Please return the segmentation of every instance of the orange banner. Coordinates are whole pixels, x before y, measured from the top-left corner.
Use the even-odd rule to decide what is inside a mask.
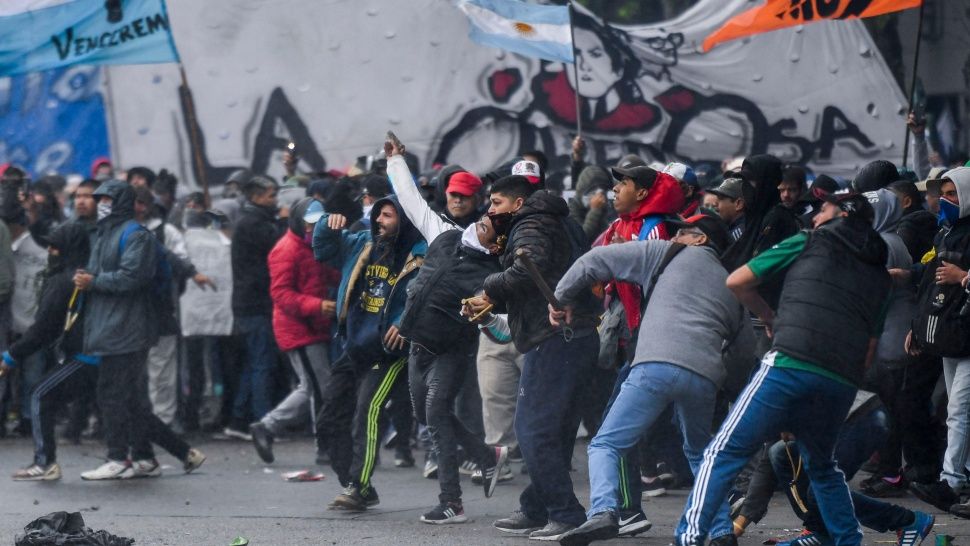
[[[826,20],[852,19],[869,17],[920,6],[922,0],[767,0],[763,6],[753,8],[732,18],[703,41],[703,51],[708,51],[720,43],[743,37],[803,24]]]

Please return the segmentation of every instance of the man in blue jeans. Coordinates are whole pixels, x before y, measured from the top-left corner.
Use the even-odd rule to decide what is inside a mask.
[[[796,234],[755,257],[730,275],[726,283],[740,301],[766,324],[773,346],[707,449],[692,492],[676,532],[677,545],[702,545],[736,475],[765,440],[786,430],[795,435],[805,471],[811,482],[822,518],[836,546],[861,545],[862,534],[843,475],[833,459],[834,446],[866,368],[873,355],[884,317],[891,281],[885,269],[887,245],[871,226],[874,212],[865,196],[848,192],[832,193],[816,191],[815,196],[826,202],[814,219],[815,231]],[[784,274],[784,282],[776,315],[758,292],[758,285]]]
[[[277,204],[277,184],[271,179],[257,174],[242,187],[247,199],[242,207],[232,240],[231,259],[233,282],[232,307],[237,331],[245,340],[246,358],[233,403],[232,419],[224,432],[229,437],[250,441],[249,423],[260,419],[272,409],[270,390],[277,353],[277,349],[272,327],[272,302],[269,291],[270,279],[267,257],[284,231],[276,224]]]
[[[586,523],[560,537],[560,543],[566,545],[585,545],[592,541],[614,538],[619,532],[621,458],[672,403],[682,433],[684,452],[694,472],[700,464],[702,452],[710,439],[717,392],[727,374],[721,356],[726,343],[734,339],[743,327],[749,327],[741,308],[725,285],[727,273],[718,259],[719,251],[729,244],[729,235],[723,221],[710,216],[696,215],[681,223],[672,241],[650,240],[596,248],[579,259],[566,273],[557,288],[557,295],[565,307],[564,311],[550,311],[550,321],[570,320],[570,305],[576,295],[593,283],[611,279],[639,284],[644,296],[641,323],[633,364],[598,432],[588,446],[591,502]],[[722,503],[712,544],[720,544],[721,537],[733,538],[727,505]]]

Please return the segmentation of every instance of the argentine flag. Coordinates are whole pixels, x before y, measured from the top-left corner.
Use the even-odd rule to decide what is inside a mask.
[[[127,0],[115,2],[105,2],[101,0],[0,0],[0,77],[64,67],[79,64],[140,64],[174,62],[179,60],[173,39],[164,0]]]
[[[479,44],[507,50],[527,56],[568,63],[574,62],[574,57],[569,10],[568,6],[550,6],[531,4],[516,0],[459,0],[458,6],[468,17],[471,23],[470,38]]]

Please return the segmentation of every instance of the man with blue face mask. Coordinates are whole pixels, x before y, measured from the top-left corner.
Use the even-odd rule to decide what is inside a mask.
[[[942,357],[944,376],[948,396],[947,417],[947,444],[940,481],[930,484],[912,484],[911,489],[917,497],[943,510],[950,510],[963,517],[970,517],[970,506],[958,504],[961,491],[968,487],[968,472],[966,468],[970,446],[970,343],[970,318],[966,304],[967,271],[970,267],[970,167],[959,167],[946,172],[939,181],[931,181],[940,196],[938,217],[941,228],[935,239],[933,250],[924,260],[917,299],[919,308],[906,346],[913,355],[921,353]]]

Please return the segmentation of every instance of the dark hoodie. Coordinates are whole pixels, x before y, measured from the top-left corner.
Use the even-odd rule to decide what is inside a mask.
[[[233,235],[231,249],[231,260],[233,280],[232,307],[235,316],[272,316],[272,303],[269,291],[270,280],[267,259],[269,253],[282,234],[275,219],[276,209],[258,206],[248,201],[242,205],[238,222]]]
[[[105,195],[113,199],[111,214],[98,222],[92,241],[91,255],[86,269],[95,276],[91,288],[85,295],[84,353],[99,356],[125,354],[149,349],[155,344],[158,334],[155,309],[151,287],[156,268],[156,239],[145,229],[136,229],[127,236],[123,255],[121,251],[121,238],[128,223],[134,222],[134,191],[127,183],[115,180],[104,183],[95,192],[95,196]]]
[[[742,266],[759,253],[796,233],[799,229],[798,219],[792,210],[781,205],[777,187],[781,183],[783,167],[781,161],[772,155],[764,154],[747,157],[744,161],[741,170],[742,176],[747,183],[744,187],[745,211],[745,232],[726,252],[722,258],[729,272]]]
[[[400,327],[400,318],[405,306],[407,285],[416,275],[427,249],[427,244],[405,214],[396,197],[392,195],[375,202],[370,218],[371,230],[352,233],[346,230],[331,230],[327,225],[328,214],[321,218],[316,225],[313,237],[314,255],[318,261],[324,261],[341,270],[342,278],[337,297],[339,331],[346,336],[346,350],[357,363],[369,363],[383,360],[389,354],[404,356],[404,351],[390,352],[383,345],[383,337],[390,325]],[[392,204],[397,211],[400,224],[396,236],[389,239],[379,238],[376,220],[385,204]]]
[[[22,362],[29,356],[44,348],[53,344],[63,334],[59,349],[68,359],[83,351],[83,322],[84,312],[80,313],[74,325],[68,332],[64,334],[64,325],[69,303],[74,290],[73,276],[76,270],[87,265],[90,254],[90,243],[87,226],[78,222],[69,222],[60,226],[49,234],[49,245],[59,251],[59,256],[50,256],[34,322],[20,338],[10,347],[9,352],[15,361]],[[83,312],[84,299],[76,303]]]
[[[484,285],[485,294],[507,310],[509,324],[515,348],[525,354],[550,337],[561,334],[560,330],[551,326],[548,320],[547,302],[529,275],[525,265],[515,255],[521,249],[529,256],[550,288],[554,289],[575,258],[574,249],[583,242],[571,242],[567,235],[568,207],[563,199],[545,190],[540,190],[531,195],[513,218],[506,249],[500,259],[505,271],[487,276]],[[578,333],[583,330],[592,331],[598,323],[598,315],[602,306],[589,291],[577,299],[571,328]]]
[[[853,180],[852,185],[857,192],[864,192],[875,191],[879,189],[884,188],[893,182],[899,179],[899,174],[895,165],[888,161],[884,160],[877,160],[869,163],[862,168]]]

